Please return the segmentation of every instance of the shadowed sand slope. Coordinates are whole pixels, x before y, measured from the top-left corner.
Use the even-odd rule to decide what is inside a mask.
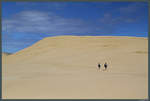
[[[20,98],[33,99],[69,99],[133,99],[143,99],[148,98],[148,42],[147,38],[127,37],[96,36],[86,36],[82,37],[76,36],[61,36],[57,37],[49,37],[42,40],[29,47],[9,56],[3,60],[3,66],[2,64],[3,72],[3,83],[2,94],[3,98],[16,99]],[[106,61],[108,64],[108,70],[103,71],[104,67],[102,65],[101,70],[98,70],[97,65],[98,62],[103,65]]]

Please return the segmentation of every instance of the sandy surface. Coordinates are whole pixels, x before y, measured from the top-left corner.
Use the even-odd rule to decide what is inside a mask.
[[[108,36],[104,37],[90,36],[83,37],[71,36],[61,36],[59,37],[52,37],[46,38],[29,47],[18,52],[5,58],[3,54],[2,75],[2,97],[5,99],[43,99],[144,99],[148,98],[148,38],[124,37],[114,37]],[[99,61],[102,65],[106,61],[108,64],[108,71],[103,71],[103,67],[98,71],[97,64]]]

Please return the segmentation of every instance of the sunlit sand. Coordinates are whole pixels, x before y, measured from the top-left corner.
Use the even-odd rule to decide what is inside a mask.
[[[49,37],[42,40],[29,47],[11,55],[7,55],[3,54],[2,61],[2,97],[5,99],[69,99],[144,99],[148,98],[148,39],[146,38],[131,37],[103,36],[60,36],[58,37]],[[103,65],[106,61],[108,64],[108,68],[105,72]],[[98,69],[97,64],[101,63],[102,66],[100,70]]]

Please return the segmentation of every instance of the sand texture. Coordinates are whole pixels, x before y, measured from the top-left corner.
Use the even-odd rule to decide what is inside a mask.
[[[57,37],[49,37],[39,41],[33,45],[18,52],[7,56],[3,55],[2,60],[2,95],[3,99],[144,99],[148,98],[148,39],[146,38],[129,37],[105,36],[61,36]],[[104,72],[104,67],[102,66],[100,71],[97,67],[98,61],[103,65],[105,61],[108,63],[108,69]]]

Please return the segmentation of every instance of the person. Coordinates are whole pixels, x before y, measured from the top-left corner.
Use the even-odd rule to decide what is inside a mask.
[[[106,62],[105,62],[104,66],[105,70],[106,70],[108,66]]]
[[[99,62],[98,66],[99,70],[101,66]]]

